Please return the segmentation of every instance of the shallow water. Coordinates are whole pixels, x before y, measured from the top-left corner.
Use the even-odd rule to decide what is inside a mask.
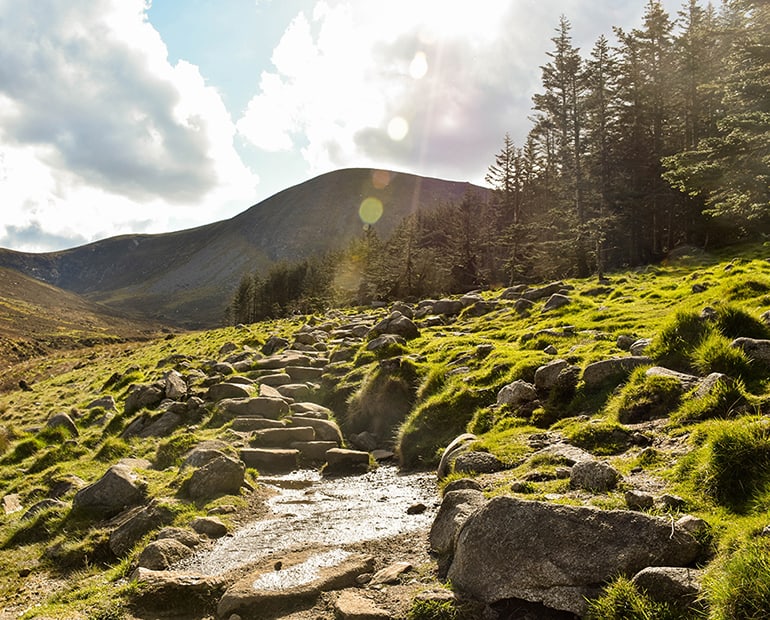
[[[364,475],[324,479],[317,471],[307,470],[260,480],[277,488],[278,492],[269,502],[274,518],[256,521],[219,540],[210,548],[193,556],[174,568],[206,575],[219,574],[262,559],[277,552],[312,548],[320,551],[429,528],[435,516],[437,505],[435,475],[431,473],[400,475],[394,466],[382,466]],[[406,510],[419,502],[428,508],[421,514],[409,515]]]

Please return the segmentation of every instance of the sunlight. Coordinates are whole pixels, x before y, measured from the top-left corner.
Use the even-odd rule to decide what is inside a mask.
[[[415,55],[411,63],[410,62],[409,72],[412,78],[418,80],[424,77],[428,71],[428,66],[427,57],[425,53],[419,50]]]
[[[389,137],[394,141],[398,142],[403,140],[409,132],[409,124],[402,116],[394,116],[388,124],[387,131]]]

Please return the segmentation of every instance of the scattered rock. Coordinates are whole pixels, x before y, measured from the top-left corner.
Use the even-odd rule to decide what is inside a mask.
[[[385,584],[390,584],[398,582],[401,576],[412,569],[412,563],[401,561],[392,564],[376,572],[373,576],[370,582],[372,585]]]
[[[384,334],[393,334],[401,336],[406,340],[410,340],[419,337],[419,330],[412,320],[403,315],[399,312],[395,311],[377,324],[370,330],[369,335],[370,339]]]
[[[497,405],[509,405],[514,408],[531,402],[537,399],[537,392],[533,384],[521,380],[517,380],[500,389],[497,396]]]
[[[146,485],[129,467],[122,465],[113,465],[98,481],[79,490],[74,496],[72,505],[73,511],[90,514],[96,518],[110,518],[121,512],[126,508],[143,503],[145,497]]]
[[[570,484],[571,488],[582,489],[597,493],[605,493],[615,488],[621,476],[613,467],[603,462],[594,460],[588,460],[576,463],[572,468],[570,479]]]
[[[47,420],[46,425],[47,428],[63,428],[73,437],[78,437],[79,432],[74,422],[68,414],[61,412],[53,415]]]
[[[544,306],[542,310],[543,313],[547,312],[563,307],[572,303],[571,298],[565,295],[555,293],[549,297]]]
[[[612,379],[621,378],[627,376],[637,367],[652,364],[652,359],[642,356],[627,356],[629,357],[615,358],[599,361],[589,364],[583,371],[582,378],[587,387],[597,387]]]
[[[139,556],[137,563],[140,568],[155,570],[167,570],[174,564],[192,555],[193,551],[187,546],[171,538],[166,538],[151,542],[144,548]]]
[[[197,517],[190,523],[190,527],[197,533],[212,538],[220,538],[228,533],[227,526],[219,519],[215,517]]]
[[[471,473],[491,473],[503,470],[507,467],[496,457],[488,452],[474,451],[463,451],[455,457],[453,468],[455,472],[468,474]]]
[[[770,364],[770,340],[764,340],[749,338],[737,338],[731,342],[731,347],[742,349],[748,356],[752,360],[765,364]]]
[[[624,499],[629,510],[634,510],[643,511],[651,509],[654,505],[654,497],[650,494],[634,490],[630,490],[625,493]]]
[[[206,501],[222,495],[239,493],[240,489],[244,482],[245,464],[240,461],[222,454],[194,471],[191,477],[186,481],[185,486],[186,495],[194,501]]]
[[[372,572],[374,558],[338,551],[332,551],[309,557],[295,556],[283,558],[281,571],[275,571],[272,564],[246,577],[229,587],[217,606],[217,618],[230,618],[233,613],[245,618],[261,618],[280,617],[286,610],[310,607],[318,598],[322,592],[328,592],[356,586],[358,575]]]
[[[343,475],[363,473],[368,470],[370,456],[368,452],[358,451],[339,448],[335,448],[326,451],[326,465],[323,471],[324,475]]]
[[[452,472],[454,461],[460,453],[468,450],[471,444],[477,440],[476,434],[465,433],[457,437],[447,446],[442,455],[437,471],[437,476],[440,481]]]
[[[344,591],[339,594],[334,604],[335,616],[338,620],[389,620],[391,617],[390,613],[376,606],[374,602],[364,596],[353,591]]]

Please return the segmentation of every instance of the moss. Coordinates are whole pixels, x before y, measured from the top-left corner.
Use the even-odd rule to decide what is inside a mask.
[[[596,455],[611,455],[623,452],[629,448],[629,431],[619,424],[612,422],[597,420],[570,420],[565,423],[561,423],[554,428],[560,428],[570,443]]]

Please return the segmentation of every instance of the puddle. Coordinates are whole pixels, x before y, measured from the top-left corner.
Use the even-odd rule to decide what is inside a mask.
[[[264,574],[254,581],[251,587],[255,590],[284,590],[309,583],[319,577],[319,569],[338,565],[352,554],[339,549],[335,549],[315,555],[306,561],[282,570]]]
[[[216,575],[259,560],[277,552],[313,547],[337,548],[341,546],[393,536],[430,527],[435,515],[437,501],[435,475],[431,472],[400,475],[396,467],[382,466],[361,476],[333,478],[324,478],[316,471],[303,471],[262,480],[270,482],[279,492],[268,501],[274,518],[254,522],[215,542],[212,547],[180,563],[175,569],[194,571],[204,575]],[[421,514],[407,515],[407,509],[420,502],[429,508]]]

